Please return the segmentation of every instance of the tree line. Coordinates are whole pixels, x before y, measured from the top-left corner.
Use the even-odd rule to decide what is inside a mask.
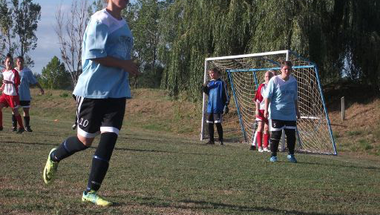
[[[138,0],[131,2],[127,10],[123,13],[134,35],[134,57],[139,63],[142,75],[132,81],[133,87],[149,87],[166,89],[174,96],[181,94],[195,100],[200,98],[199,88],[203,80],[204,59],[208,57],[243,54],[290,49],[318,64],[321,80],[324,85],[346,79],[369,86],[375,91],[379,91],[380,85],[380,20],[380,2],[373,0],[266,0]],[[68,15],[64,14],[60,7],[57,12],[55,31],[59,40],[62,60],[74,86],[81,71],[81,42],[86,24],[91,14],[103,7],[102,0],[96,0],[90,3],[86,0],[74,0]],[[7,35],[2,24],[2,39],[7,39]],[[0,9],[4,11],[5,0],[0,0]],[[0,23],[8,23],[6,19],[3,15]],[[54,64],[61,64],[55,59]],[[31,3],[32,0],[22,0]]]
[[[174,95],[185,92],[192,98],[199,98],[199,87],[202,83],[204,61],[206,57],[244,54],[288,49],[292,50],[316,63],[319,68],[322,83],[326,84],[344,79],[348,79],[361,84],[369,85],[374,91],[379,91],[380,83],[380,2],[373,0],[267,0],[263,1],[255,0],[187,0],[168,1],[150,0],[137,0],[136,4],[132,7],[128,17],[136,43],[135,47],[138,58],[144,66],[143,72],[157,74],[156,70],[163,68],[160,78],[160,86],[168,90]]]

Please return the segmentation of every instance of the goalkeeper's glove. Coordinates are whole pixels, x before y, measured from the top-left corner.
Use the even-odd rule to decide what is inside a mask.
[[[223,110],[223,113],[226,114],[230,111],[229,110],[228,106],[225,106]]]

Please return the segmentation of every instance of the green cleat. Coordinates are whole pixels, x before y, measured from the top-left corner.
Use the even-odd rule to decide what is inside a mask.
[[[95,204],[95,205],[107,207],[107,206],[111,206],[113,203],[104,199],[98,195],[96,191],[91,190],[91,191],[88,192],[86,191],[83,192],[82,199],[83,202],[90,202]]]
[[[54,176],[57,170],[58,166],[58,162],[52,161],[51,158],[51,153],[57,148],[53,148],[50,152],[48,156],[48,157],[43,173],[43,179],[45,183],[45,184],[49,184],[54,180]]]

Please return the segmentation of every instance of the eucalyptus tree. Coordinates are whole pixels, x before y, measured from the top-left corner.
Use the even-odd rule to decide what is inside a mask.
[[[10,32],[12,32],[13,21],[11,16],[12,12],[13,11],[9,8],[6,0],[0,0],[0,14],[3,14],[0,17],[0,57],[4,57],[7,53],[13,53],[15,48],[13,42],[14,35]]]
[[[0,15],[1,13],[0,22],[1,32],[0,37],[1,39],[0,46],[1,44],[0,51],[3,56],[5,52],[10,53],[14,55],[19,55],[24,57],[27,65],[33,65],[33,61],[28,54],[32,50],[34,50],[37,46],[37,41],[38,39],[35,34],[41,15],[41,6],[37,3],[35,3],[31,0],[13,0],[9,2],[5,0],[0,0]]]
[[[37,46],[37,41],[38,39],[35,33],[37,29],[39,21],[41,17],[41,6],[37,3],[35,3],[31,0],[21,0],[23,1],[16,0],[12,0],[13,8],[12,18],[13,18],[15,24],[13,30],[15,34],[17,39],[18,49],[16,54],[24,57],[26,64],[33,65],[33,61],[30,56],[26,54],[35,49]]]
[[[140,69],[142,73],[142,79],[149,79],[150,84],[146,86],[154,87],[159,86],[161,77],[160,76],[160,64],[157,59],[158,57],[159,33],[159,29],[158,25],[160,21],[161,15],[165,2],[160,1],[156,0],[138,0],[134,2],[136,3],[130,5],[128,11],[124,14],[130,26],[134,36],[134,56],[137,60],[140,65]]]

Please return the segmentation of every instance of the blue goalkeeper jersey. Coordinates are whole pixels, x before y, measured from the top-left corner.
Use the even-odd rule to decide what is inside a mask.
[[[208,113],[219,113],[219,114],[223,113],[224,107],[229,104],[229,99],[227,89],[225,82],[220,79],[216,79],[218,80],[212,80],[207,83],[206,88],[205,86],[203,90],[208,96],[207,114]]]
[[[133,38],[127,23],[124,19],[119,20],[110,15],[105,8],[92,15],[84,35],[82,50],[82,73],[79,78],[73,93],[74,95],[93,99],[116,98],[130,98],[131,96],[129,82],[129,73],[120,68],[104,66],[92,60],[92,59],[103,58],[108,56],[124,60],[130,60],[133,43]]]
[[[286,81],[281,78],[281,74],[272,78],[271,78],[265,91],[263,97],[270,99],[269,110],[268,108],[269,114],[269,119],[272,119],[288,121],[296,121],[296,109],[295,102],[298,101],[298,92],[297,82],[295,78],[291,75],[290,75],[288,80]]]
[[[23,68],[21,71],[18,71],[20,76],[19,95],[20,102],[21,101],[31,101],[30,86],[30,85],[34,85],[38,83],[31,70],[27,68]],[[14,69],[17,70],[17,68]]]

